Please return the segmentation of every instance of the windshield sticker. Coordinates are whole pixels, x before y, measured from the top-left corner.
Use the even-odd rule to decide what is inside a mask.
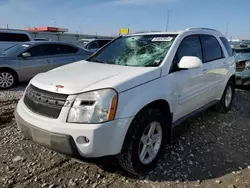
[[[27,48],[31,45],[26,44],[24,44],[21,46]]]
[[[152,39],[152,41],[157,42],[162,42],[160,41],[169,42],[173,40],[173,37],[156,37]]]

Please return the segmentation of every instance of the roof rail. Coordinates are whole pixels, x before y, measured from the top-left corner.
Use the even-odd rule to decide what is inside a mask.
[[[189,28],[185,30],[205,30],[216,31],[218,30],[207,28]]]
[[[161,32],[163,31],[150,30],[148,31],[139,31],[128,33],[131,34],[135,34],[146,33],[157,32]]]

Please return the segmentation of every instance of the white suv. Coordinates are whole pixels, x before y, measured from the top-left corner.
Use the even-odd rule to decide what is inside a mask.
[[[216,104],[222,112],[226,112],[230,109],[234,95],[235,85],[235,62],[229,43],[221,33],[215,30],[202,28],[194,28],[179,32],[145,33],[120,36],[86,60],[67,65],[36,76],[32,79],[18,105],[15,113],[17,123],[26,137],[48,148],[71,157],[84,160],[88,158],[96,158],[111,155],[116,155],[121,166],[128,171],[135,174],[147,173],[155,166],[166,141],[171,141],[172,129],[191,116]]]

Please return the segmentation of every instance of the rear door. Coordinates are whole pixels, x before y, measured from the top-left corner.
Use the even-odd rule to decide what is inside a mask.
[[[174,121],[188,114],[197,109],[203,105],[206,98],[206,94],[208,87],[205,83],[202,82],[203,79],[202,68],[192,69],[182,69],[178,68],[178,64],[183,56],[193,56],[197,57],[202,60],[203,58],[202,53],[202,49],[200,39],[198,35],[193,35],[187,37],[183,39],[176,53],[172,66],[170,73],[170,76],[173,77],[175,90],[177,95],[177,107],[176,112],[174,115]]]
[[[53,59],[54,57],[54,67],[57,67],[65,65],[82,59],[79,53],[79,49],[75,47],[69,45],[61,44],[53,44],[53,50],[54,54]]]
[[[201,39],[202,43],[204,56],[203,69],[203,78],[202,82],[209,86],[210,90],[209,89],[208,102],[215,100],[221,90],[223,79],[227,74],[228,66],[224,53],[218,39],[214,36],[210,35],[201,35]]]
[[[29,57],[23,57],[21,53],[18,57],[21,70],[24,80],[28,80],[35,76],[36,74],[47,71],[53,69],[53,53],[50,44],[43,44],[32,47],[22,53],[26,52],[30,53],[31,56]]]

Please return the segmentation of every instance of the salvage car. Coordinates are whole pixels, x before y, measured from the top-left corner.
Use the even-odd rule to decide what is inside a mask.
[[[237,85],[250,85],[250,41],[241,41],[237,42],[231,42],[231,46],[233,50],[233,54],[235,55],[236,65],[236,71],[237,81]]]
[[[62,154],[81,160],[113,155],[117,157],[118,161],[123,168],[129,172],[138,175],[147,173],[155,167],[166,143],[171,143],[173,128],[179,125],[185,120],[210,107],[215,106],[221,112],[225,113],[229,111],[234,97],[235,87],[235,60],[229,50],[230,46],[228,42],[222,34],[216,30],[203,28],[193,28],[178,32],[139,33],[118,37],[96,53],[83,61],[60,67],[51,71],[39,74],[30,81],[23,96],[18,103],[15,114],[17,125],[26,137],[43,146]]]
[[[18,83],[24,81],[28,81],[38,73],[45,72],[54,68],[70,63],[87,58],[91,53],[80,48],[76,46],[65,43],[59,42],[37,42],[28,42],[14,45],[3,52],[0,56],[0,89],[7,89],[12,87]]]

